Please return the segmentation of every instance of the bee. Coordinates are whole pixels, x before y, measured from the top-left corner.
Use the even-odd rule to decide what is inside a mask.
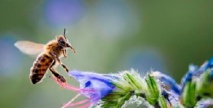
[[[66,82],[65,78],[56,71],[54,67],[56,66],[56,62],[57,63],[63,67],[66,71],[67,72],[69,71],[67,67],[64,65],[60,59],[62,57],[67,57],[67,50],[69,47],[72,51],[73,49],[74,54],[76,53],[74,48],[71,45],[65,35],[66,31],[66,29],[64,29],[64,35],[60,35],[56,36],[56,39],[50,41],[46,44],[42,44],[36,43],[29,41],[19,41],[15,43],[15,46],[22,52],[29,55],[38,55],[32,66],[30,70],[30,74],[29,76],[32,83],[33,84],[37,84],[35,83],[41,82],[47,70],[49,69],[51,72],[57,79],[58,80],[62,82]]]

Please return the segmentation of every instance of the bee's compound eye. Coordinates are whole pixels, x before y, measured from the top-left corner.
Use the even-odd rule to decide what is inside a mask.
[[[65,44],[64,40],[60,39],[59,42],[60,44],[64,45]]]

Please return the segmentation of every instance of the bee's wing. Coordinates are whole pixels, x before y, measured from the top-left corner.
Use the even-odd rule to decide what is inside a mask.
[[[30,41],[19,41],[15,43],[15,46],[22,52],[29,55],[37,55],[41,53],[42,51],[43,53],[44,48],[44,44],[35,43]]]

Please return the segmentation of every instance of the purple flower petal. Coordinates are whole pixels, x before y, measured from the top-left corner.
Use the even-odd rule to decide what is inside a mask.
[[[93,73],[89,72],[83,72],[76,70],[74,70],[69,72],[69,75],[75,78],[80,84],[80,88],[85,89],[91,89],[95,91],[96,92],[91,92],[83,91],[82,94],[91,99],[94,103],[101,99],[103,97],[110,93],[114,90],[115,86],[112,84],[111,79],[113,77],[109,76],[106,76],[102,74]]]

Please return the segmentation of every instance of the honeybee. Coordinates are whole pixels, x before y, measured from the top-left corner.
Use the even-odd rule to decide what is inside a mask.
[[[64,35],[60,35],[56,36],[56,39],[50,41],[46,44],[42,44],[36,43],[29,41],[19,41],[15,43],[15,46],[22,52],[29,55],[38,55],[32,66],[30,70],[30,74],[29,76],[32,83],[33,84],[37,84],[35,83],[41,82],[47,70],[49,69],[54,76],[60,81],[62,82],[66,82],[65,78],[57,72],[54,68],[56,64],[57,63],[63,67],[66,71],[67,72],[69,71],[67,67],[64,65],[60,59],[62,57],[67,57],[67,49],[70,48],[75,54],[75,50],[71,45],[65,35],[66,31],[66,29],[64,29]]]

